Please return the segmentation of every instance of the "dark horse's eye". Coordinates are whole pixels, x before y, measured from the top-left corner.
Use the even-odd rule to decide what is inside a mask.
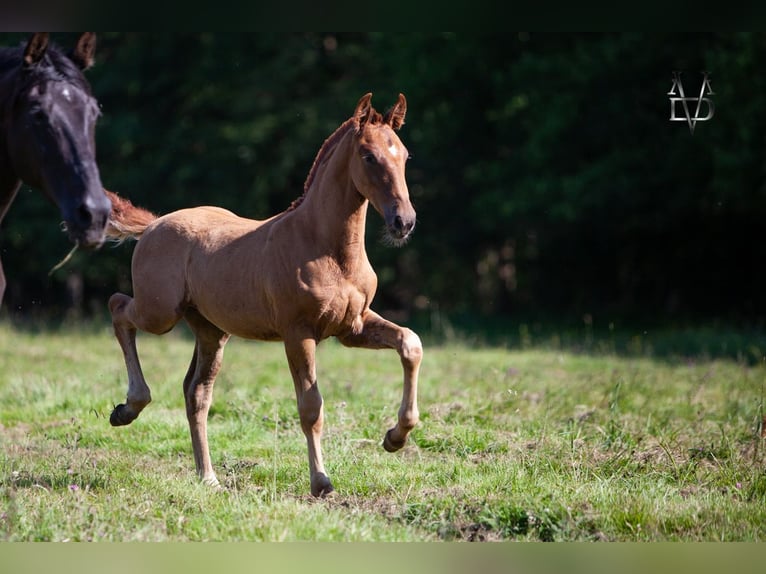
[[[370,164],[374,164],[378,161],[377,160],[374,154],[370,153],[368,153],[363,155],[363,158],[366,163]]]

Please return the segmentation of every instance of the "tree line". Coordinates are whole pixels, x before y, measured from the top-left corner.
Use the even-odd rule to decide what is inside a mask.
[[[251,218],[264,218],[284,209],[299,195],[312,162],[324,139],[349,117],[361,95],[373,91],[373,105],[383,112],[404,92],[409,108],[400,136],[412,155],[406,175],[419,220],[412,240],[399,250],[379,242],[380,217],[370,212],[367,251],[380,279],[376,308],[405,320],[436,316],[480,321],[530,319],[567,322],[591,316],[602,322],[652,320],[670,322],[722,320],[760,326],[766,314],[760,244],[766,212],[765,60],[766,35],[753,33],[473,34],[451,33],[314,33],[99,33],[95,67],[87,73],[102,111],[97,130],[98,162],[106,187],[157,213],[203,204],[219,205]],[[23,188],[0,230],[0,248],[9,283],[4,312],[20,314],[102,313],[112,291],[130,291],[130,244],[77,254],[69,264],[49,277],[48,272],[71,248],[56,224],[58,213],[37,191]],[[680,72],[686,96],[698,98],[707,71],[715,113],[691,132],[687,123],[669,121],[674,72]],[[5,33],[3,46],[22,42],[27,35]],[[53,40],[67,46],[74,35],[53,34]]]

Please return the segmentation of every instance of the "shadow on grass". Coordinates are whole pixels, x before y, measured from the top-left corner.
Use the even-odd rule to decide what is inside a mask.
[[[580,354],[602,355],[607,354],[678,361],[728,359],[751,365],[766,363],[766,326],[740,325],[718,322],[686,322],[682,324],[654,321],[625,323],[619,320],[600,319],[586,315],[576,321],[482,319],[468,315],[449,317],[442,315],[437,318],[425,316],[416,317],[410,325],[429,344],[462,344],[474,347],[505,347],[511,349],[537,349],[558,350]]]
[[[83,476],[77,473],[56,473],[21,471],[15,471],[0,480],[0,486],[12,489],[42,489],[48,491],[67,491],[76,492],[85,488],[89,490],[106,488],[107,482],[106,477],[92,476]]]

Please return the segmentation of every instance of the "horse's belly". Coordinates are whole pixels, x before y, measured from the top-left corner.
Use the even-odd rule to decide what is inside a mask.
[[[225,332],[241,338],[268,341],[280,341],[293,328],[299,326],[309,328],[318,340],[351,332],[357,333],[361,331],[362,325],[361,317],[363,305],[349,302],[340,302],[336,300],[332,304],[303,306],[299,304],[287,306],[279,309],[265,309],[254,306],[244,307],[217,304],[213,306],[195,305],[198,311],[212,323]]]
[[[273,320],[273,313],[266,307],[256,304],[249,304],[241,299],[228,300],[221,298],[213,304],[196,302],[195,306],[202,315],[212,323],[225,332],[241,338],[271,341],[281,340],[282,338]]]
[[[365,276],[365,281],[353,281],[337,272],[327,273],[326,266],[318,271],[309,267],[293,275],[281,268],[269,268],[262,259],[251,253],[235,257],[233,253],[207,259],[205,266],[191,264],[187,281],[191,302],[209,320],[227,333],[243,338],[265,340],[283,340],[294,329],[309,329],[318,340],[334,336],[360,332],[362,327],[362,317],[374,293],[375,281]],[[239,265],[232,265],[233,260],[241,261]]]

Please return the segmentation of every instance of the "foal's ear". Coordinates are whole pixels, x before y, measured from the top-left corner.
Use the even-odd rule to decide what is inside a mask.
[[[47,49],[49,40],[49,34],[40,32],[32,35],[28,42],[24,51],[23,61],[25,66],[32,66],[38,63],[43,57]]]
[[[364,127],[365,123],[369,120],[372,109],[371,103],[372,93],[367,93],[359,100],[352,118],[358,132]]]
[[[384,116],[384,122],[390,125],[395,130],[399,130],[404,123],[407,107],[406,98],[400,92],[397,102]]]
[[[85,32],[79,38],[74,49],[70,52],[70,57],[78,66],[82,70],[86,70],[94,64],[94,56],[96,45],[96,34],[93,32]]]

